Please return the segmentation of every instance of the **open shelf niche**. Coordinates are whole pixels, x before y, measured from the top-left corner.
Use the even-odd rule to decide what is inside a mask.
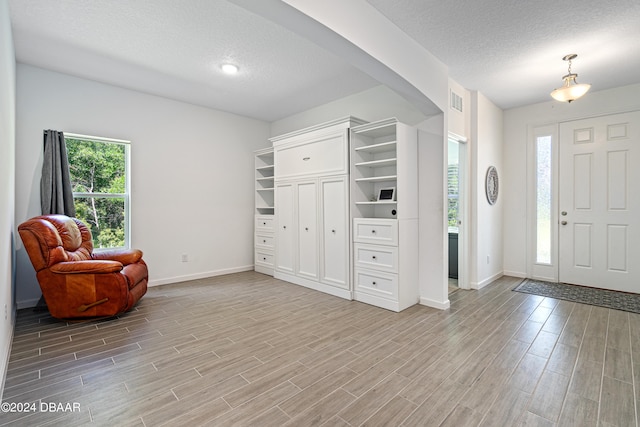
[[[273,147],[255,151],[255,202],[256,214],[261,215],[273,215],[275,210],[274,201],[274,160]]]

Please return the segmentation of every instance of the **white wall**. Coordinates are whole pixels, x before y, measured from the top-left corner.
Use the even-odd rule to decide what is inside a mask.
[[[485,175],[489,166],[496,166],[500,184],[506,179],[503,166],[503,111],[497,107],[480,92],[471,92],[471,137],[469,145],[471,164],[471,194],[470,213],[471,221],[470,244],[470,278],[469,282],[472,288],[481,288],[502,275],[504,270],[503,259],[503,206],[507,195],[500,190],[497,201],[494,205],[489,205],[485,191]]]
[[[471,93],[461,85],[449,78],[449,93],[454,92],[459,96],[462,97],[462,102],[463,112],[453,109],[449,104],[447,122],[447,131],[460,136],[468,138],[470,134],[471,110]]]
[[[448,240],[446,212],[447,184],[446,164],[447,148],[447,137],[444,133],[446,118],[444,113],[426,120],[418,125],[418,174],[419,208],[419,266],[420,288],[420,303],[429,306],[441,309],[447,309],[450,305],[448,298],[448,267]]]
[[[1,402],[13,331],[14,317],[14,219],[15,169],[15,102],[16,96],[15,57],[9,15],[8,1],[0,0],[0,94],[0,160],[0,400]]]
[[[384,85],[381,85],[361,92],[279,120],[271,123],[271,136],[276,136],[346,116],[353,116],[370,122],[391,117],[395,117],[402,122],[411,125],[415,125],[425,120],[425,115],[418,110],[404,98]]]
[[[150,285],[160,284],[250,269],[253,265],[254,164],[252,151],[268,146],[269,128],[268,123],[33,67],[19,64],[17,69],[16,224],[39,214],[39,184],[42,159],[42,129],[53,129],[88,135],[130,140],[132,164],[131,228],[132,246],[142,249],[150,272]],[[20,241],[17,248],[17,300],[19,306],[29,306],[37,303],[40,293],[31,264]],[[189,262],[181,263],[182,253],[188,254]]]
[[[530,129],[538,125],[556,124],[561,122],[640,109],[640,84],[636,84],[602,91],[590,92],[582,98],[569,104],[552,101],[506,110],[504,114],[504,174],[500,181],[502,187],[504,210],[509,214],[504,217],[504,266],[505,274],[524,277],[528,274],[527,247],[527,178],[528,174],[527,149]]]

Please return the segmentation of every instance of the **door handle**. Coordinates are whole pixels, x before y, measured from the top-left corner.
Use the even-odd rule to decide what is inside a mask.
[[[561,225],[567,225],[567,221],[563,221],[562,220]]]
[[[567,212],[566,211],[562,211],[561,214],[562,216],[566,216],[567,214]]]

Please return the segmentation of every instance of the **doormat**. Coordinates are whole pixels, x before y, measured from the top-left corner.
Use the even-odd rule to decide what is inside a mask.
[[[530,279],[526,279],[519,285],[512,290],[514,291],[575,302],[629,312],[640,313],[640,294],[636,294],[568,284],[548,282]]]

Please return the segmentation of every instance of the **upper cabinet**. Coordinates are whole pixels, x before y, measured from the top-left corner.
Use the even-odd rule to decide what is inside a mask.
[[[348,117],[290,133],[269,139],[273,144],[275,152],[276,178],[278,180],[337,175],[345,175],[349,173],[349,128],[363,123],[363,121],[352,117]]]

